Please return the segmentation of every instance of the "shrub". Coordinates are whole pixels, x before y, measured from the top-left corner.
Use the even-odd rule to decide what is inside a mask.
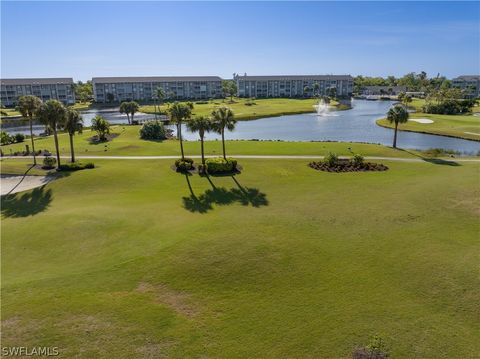
[[[338,163],[338,158],[337,154],[330,152],[325,157],[324,162],[330,166],[332,167],[337,165]]]
[[[227,158],[226,160],[222,157],[218,157],[220,158],[210,158],[206,160],[207,171],[210,173],[220,173],[231,172],[235,170],[237,165],[237,160],[231,158]]]
[[[380,336],[376,335],[371,338],[370,343],[364,348],[358,348],[354,350],[351,356],[352,359],[385,359],[389,358],[388,348],[387,347]]]
[[[447,99],[443,101],[438,103],[427,102],[422,108],[423,112],[431,114],[442,114],[449,115],[467,113],[471,111],[476,102],[475,100],[453,99]]]
[[[20,143],[20,142],[24,142],[25,138],[25,135],[20,133],[18,133],[14,135],[15,141],[15,142]]]
[[[59,166],[59,170],[64,171],[74,171],[86,169],[91,169],[95,167],[93,163],[89,162],[87,163],[73,162],[75,163],[71,163],[63,164]]]
[[[7,133],[3,131],[1,133],[1,139],[0,141],[1,145],[7,145],[13,142],[13,140],[11,136]]]
[[[183,159],[177,159],[175,162],[175,166],[177,170],[182,172],[191,170],[192,168],[193,170],[193,159],[189,158],[185,158]]]
[[[356,154],[352,157],[351,161],[353,165],[358,166],[362,165],[364,161],[364,157],[363,156],[359,154]]]
[[[43,163],[43,168],[46,169],[53,169],[55,166],[57,162],[55,158],[50,156],[48,156],[44,158]]]
[[[157,120],[152,120],[154,121],[148,121],[143,124],[140,130],[140,138],[147,140],[162,140],[166,139],[166,132],[163,123]]]

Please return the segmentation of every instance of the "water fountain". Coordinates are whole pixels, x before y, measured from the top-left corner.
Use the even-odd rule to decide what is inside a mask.
[[[317,105],[313,105],[313,106],[316,110],[316,115],[319,116],[327,116],[329,113],[329,104],[325,102],[326,101],[322,98],[321,98],[318,103]]]

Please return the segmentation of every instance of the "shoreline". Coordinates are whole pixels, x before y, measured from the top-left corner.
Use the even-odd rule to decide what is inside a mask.
[[[476,142],[480,142],[480,138],[476,139],[465,137],[453,135],[437,133],[432,132],[420,131],[405,129],[398,128],[398,131],[410,132],[417,133],[426,134],[430,135],[447,137],[459,139]],[[381,119],[376,120],[376,124],[381,127],[390,129],[394,129],[393,125],[392,127],[379,122],[385,119],[383,118]]]

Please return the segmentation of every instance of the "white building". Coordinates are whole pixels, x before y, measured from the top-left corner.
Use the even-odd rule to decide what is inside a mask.
[[[472,98],[476,98],[480,97],[480,75],[463,75],[456,78],[452,79],[452,83],[453,87],[458,87],[465,91],[467,97]]]
[[[96,102],[104,103],[109,102],[134,101],[149,101],[154,97],[156,88],[162,88],[167,99],[204,99],[222,97],[222,78],[215,76],[166,77],[157,77],[96,77],[92,78],[94,98]]]
[[[15,79],[1,79],[1,104],[7,107],[16,105],[18,97],[25,95],[33,95],[38,97],[43,101],[54,99],[58,100],[68,105],[75,103],[74,83],[72,78],[19,78]]]
[[[353,77],[349,75],[289,75],[267,76],[251,76],[234,74],[234,79],[237,84],[239,97],[254,97],[258,98],[277,97],[308,97],[322,95],[328,95],[330,89],[335,88],[336,96],[343,97],[351,97],[353,90]]]

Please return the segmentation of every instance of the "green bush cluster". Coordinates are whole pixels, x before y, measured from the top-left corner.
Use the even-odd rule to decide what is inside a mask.
[[[153,121],[148,121],[143,124],[140,130],[140,137],[141,139],[150,140],[162,140],[166,139],[166,131],[164,126],[162,122],[157,120],[151,120]]]
[[[463,99],[448,99],[438,103],[430,102],[424,105],[422,109],[424,113],[435,114],[440,114],[449,115],[469,113],[475,105],[476,100],[470,99],[467,100]]]
[[[359,166],[363,164],[364,160],[364,158],[363,156],[359,154],[355,154],[352,158],[351,161],[355,166]]]
[[[192,168],[193,170],[193,159],[189,158],[186,158],[182,159],[177,159],[175,162],[175,166],[177,170],[178,171],[182,172],[191,170]]]
[[[207,170],[210,173],[220,173],[231,172],[235,170],[237,165],[237,160],[230,158],[225,159],[221,157],[217,158],[210,158],[206,160],[206,164]]]
[[[46,169],[53,169],[55,166],[57,162],[57,161],[54,157],[50,156],[48,156],[44,158],[43,163],[43,168]]]
[[[19,143],[24,142],[25,138],[25,135],[18,133],[14,135],[10,135],[6,132],[2,131],[1,134],[0,141],[1,145],[6,145],[14,143]]]
[[[338,158],[337,154],[332,152],[329,152],[325,158],[324,157],[324,162],[330,166],[335,166],[338,162],[339,159]]]
[[[73,163],[62,164],[59,166],[59,170],[64,171],[74,171],[86,169],[91,169],[95,168],[95,164],[90,162],[86,163],[75,162]]]

